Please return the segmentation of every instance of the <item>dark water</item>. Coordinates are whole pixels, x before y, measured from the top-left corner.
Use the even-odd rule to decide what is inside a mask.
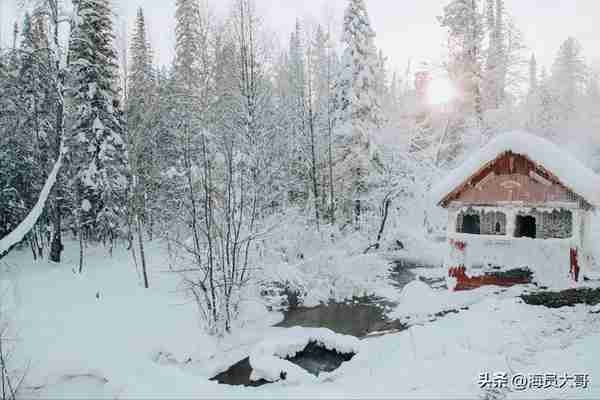
[[[304,349],[293,357],[285,358],[289,361],[299,366],[308,372],[316,376],[323,372],[331,372],[340,367],[343,362],[349,361],[354,357],[355,353],[340,353],[334,350],[329,350],[315,342],[310,342]],[[247,386],[258,387],[272,382],[262,379],[255,381],[251,381],[252,368],[249,357],[248,357],[234,364],[225,371],[209,379],[224,384],[238,386]],[[287,377],[287,372],[282,370],[278,379],[284,381]]]
[[[271,383],[263,379],[256,381],[251,381],[250,377],[252,372],[252,368],[249,361],[249,356],[231,366],[225,371],[209,379],[221,383],[219,384],[224,384],[238,386],[252,386],[256,387]]]
[[[371,332],[405,328],[400,322],[389,320],[386,316],[386,312],[394,305],[382,299],[370,296],[370,297],[355,298],[350,301],[342,303],[332,302],[314,307],[299,307],[285,312],[283,321],[276,325],[282,327],[302,326],[307,327],[322,327],[330,329],[337,333],[360,337],[364,337]]]
[[[329,350],[321,346],[314,342],[310,342],[303,351],[290,358],[287,358],[287,360],[299,366],[317,377],[322,372],[331,372],[340,367],[343,362],[350,361],[353,357],[355,353],[340,353],[336,351]]]
[[[284,313],[284,320],[276,326],[285,327],[299,326],[308,327],[324,327],[338,333],[352,335],[358,337],[364,337],[374,332],[389,331],[399,331],[407,328],[397,320],[391,320],[387,317],[387,313],[394,308],[397,304],[388,300],[373,296],[366,296],[343,302],[331,302],[313,307],[294,307]],[[416,268],[424,268],[420,264],[405,260],[397,260],[390,265],[389,278],[393,286],[400,291],[409,283],[418,278],[413,271]],[[433,279],[427,280],[423,279],[426,283],[436,286],[442,284],[443,279]]]

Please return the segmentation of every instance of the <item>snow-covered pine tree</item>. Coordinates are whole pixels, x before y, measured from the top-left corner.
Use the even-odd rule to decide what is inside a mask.
[[[507,65],[506,35],[505,28],[505,11],[504,0],[496,0],[496,22],[494,32],[494,51],[496,54],[495,58],[497,59],[496,74],[495,95],[493,99],[495,108],[497,108],[501,106],[505,100]]]
[[[510,105],[514,105],[521,87],[527,83],[527,72],[528,61],[526,47],[523,33],[516,24],[514,18],[507,14],[505,18],[505,26],[504,30],[505,44],[503,51],[504,62],[502,82],[504,86],[502,97],[505,104]]]
[[[25,15],[23,30],[15,26],[12,50],[0,64],[0,96],[2,104],[0,108],[0,131],[14,132],[10,135],[0,135],[0,178],[3,189],[0,195],[0,204],[8,198],[9,208],[0,205],[1,211],[8,210],[12,213],[22,211],[21,207],[26,206],[26,216],[18,221],[18,226],[6,222],[6,213],[0,212],[0,226],[8,231],[0,232],[0,258],[28,235],[32,239],[32,232],[36,232],[35,240],[41,238],[35,226],[43,215],[62,164],[62,130],[56,136],[45,130],[46,117],[52,107],[58,104],[54,98],[49,98],[48,88],[54,88],[55,77],[52,62],[54,51],[48,44],[44,25],[47,20],[53,21],[51,14],[43,12],[46,1],[43,1],[33,16]],[[45,166],[44,161],[50,159],[55,154],[49,154],[43,146],[51,142],[57,142],[56,157]],[[37,247],[38,255],[42,255],[43,246],[37,242],[31,244],[34,255]],[[17,202],[11,202],[10,196],[17,194]],[[17,41],[18,32],[22,32],[21,41]],[[27,192],[36,191],[31,199]],[[47,177],[45,181],[39,181],[43,175]],[[5,167],[7,161],[12,170]],[[19,175],[27,177],[20,180]],[[46,223],[42,220],[39,226]]]
[[[392,117],[391,119],[397,119],[399,111],[399,106],[400,92],[402,84],[397,71],[394,70],[391,77],[390,88],[390,108],[389,112]]]
[[[336,131],[338,138],[337,149],[338,155],[337,160],[338,168],[345,171],[341,190],[344,194],[345,211],[348,218],[352,216],[356,224],[361,213],[361,198],[367,191],[366,181],[373,155],[373,149],[371,137],[373,130],[380,128],[384,122],[377,92],[377,82],[378,62],[377,51],[374,43],[375,33],[372,27],[364,0],[349,0],[344,17],[342,38],[343,52],[341,69],[336,85],[336,106],[337,112]]]
[[[496,21],[495,2],[497,0],[486,0],[486,6],[485,10],[486,16],[486,23],[485,27],[488,33],[488,37],[491,43],[496,25]],[[492,44],[487,45],[491,48]]]
[[[304,42],[304,33],[299,20],[297,20],[294,31],[290,34],[289,50],[286,58],[287,62],[287,71],[285,75],[289,81],[285,85],[288,90],[283,99],[285,106],[285,118],[288,124],[288,130],[291,157],[289,166],[291,175],[290,200],[297,205],[307,202],[310,195],[310,182],[309,165],[310,151],[308,147],[308,113],[307,82],[307,63]]]
[[[484,16],[480,11],[480,0],[452,0],[444,9],[443,15],[438,18],[440,25],[448,31],[449,63],[447,67],[451,78],[463,94],[467,112],[474,112],[481,121],[483,109],[481,92],[482,82],[482,68],[484,53],[483,49],[484,29]]]
[[[123,120],[119,102],[119,94],[116,87],[118,66],[116,53],[113,47],[113,24],[109,0],[74,0],[75,16],[69,45],[70,70],[68,94],[70,111],[70,129],[69,142],[70,154],[69,165],[72,187],[76,197],[76,213],[80,215],[79,224],[80,234],[84,230],[93,235],[97,240],[108,241],[111,245],[118,234],[125,214],[126,203],[125,195],[128,184],[128,177],[126,144],[123,137]]]
[[[201,135],[210,121],[206,112],[210,101],[211,79],[214,57],[210,54],[208,38],[209,22],[206,10],[202,8],[199,0],[177,0],[176,4],[175,49],[175,56],[173,67],[170,108],[171,130],[173,135],[172,148],[166,149],[174,161],[180,164],[176,168],[190,172],[199,165]]]
[[[319,107],[322,102],[317,97],[317,84],[320,79],[317,79],[319,66],[316,62],[317,60],[314,55],[315,49],[315,44],[313,35],[309,33],[305,37],[306,43],[305,57],[306,71],[306,95],[307,137],[309,169],[309,175],[310,179],[309,186],[310,188],[316,225],[319,226],[321,215],[321,201],[322,189],[319,169],[321,157],[321,131],[319,127],[320,112]]]
[[[292,93],[294,110],[297,120],[297,128],[301,131],[304,129],[303,125],[305,116],[306,88],[306,65],[304,43],[303,37],[304,33],[299,20],[296,21],[295,29],[290,38],[289,57],[289,67],[290,89]]]
[[[563,42],[555,59],[552,69],[552,85],[560,104],[560,119],[566,120],[572,117],[585,89],[588,77],[587,68],[582,53],[582,47],[575,38],[571,37]]]
[[[47,80],[47,48],[44,44],[43,32],[37,32],[39,23],[26,12],[19,29],[14,30],[20,34],[20,40],[15,40],[13,49],[8,54],[9,60],[0,71],[0,95],[3,99],[0,114],[0,132],[4,132],[0,139],[0,188],[0,227],[0,236],[9,231],[22,221],[35,204],[44,185],[49,170],[53,167],[48,162],[47,130],[52,103],[48,101]],[[47,223],[45,216],[27,236],[34,258],[43,256],[46,245],[45,237],[40,235]]]
[[[343,27],[342,40],[343,48],[341,77],[337,84],[337,99],[339,119],[341,123],[349,122],[354,125],[352,134],[362,136],[361,141],[369,146],[369,128],[380,126],[382,122],[381,107],[377,98],[378,53],[374,43],[375,33],[371,26],[367,9],[364,0],[350,0],[345,12]],[[357,125],[366,125],[367,131]]]
[[[12,231],[26,215],[31,198],[30,182],[35,179],[32,147],[31,140],[21,127],[29,118],[29,112],[26,101],[29,96],[21,91],[21,74],[23,61],[17,43],[17,36],[20,30],[16,24],[13,31],[13,47],[6,55],[6,60],[1,71],[0,88],[1,99],[0,124],[0,154],[0,203],[0,239]],[[27,31],[30,26],[30,20],[27,14],[24,19],[24,27]]]
[[[130,202],[131,222],[134,226],[138,237],[138,242],[145,287],[149,287],[144,248],[144,232],[148,230],[151,238],[152,224],[152,214],[150,205],[156,200],[155,194],[158,177],[157,164],[155,158],[158,144],[155,139],[156,128],[158,120],[155,114],[156,108],[156,87],[152,62],[152,51],[147,38],[146,25],[142,8],[138,8],[134,31],[129,52],[131,59],[128,67],[129,71],[127,105],[127,123],[129,163],[132,176],[132,181],[130,193]]]
[[[153,162],[158,173],[155,191],[156,198],[152,204],[146,202],[146,206],[150,211],[150,217],[157,216],[152,221],[153,228],[148,227],[149,234],[153,231],[168,232],[176,225],[177,218],[176,214],[180,212],[180,208],[176,204],[183,199],[178,197],[177,186],[177,179],[173,179],[171,175],[181,154],[180,145],[178,138],[180,125],[176,117],[180,115],[179,110],[175,80],[172,66],[163,66],[155,71],[156,94],[153,112],[157,120],[153,135],[154,143],[160,143],[160,151],[153,152]]]
[[[547,137],[555,136],[559,118],[559,100],[554,91],[551,79],[544,68],[541,69],[538,85],[538,92],[534,103],[535,121],[535,130]]]
[[[170,147],[164,149],[171,164],[166,168],[171,168],[178,173],[178,179],[163,179],[163,189],[170,188],[168,192],[162,193],[173,202],[182,201],[177,218],[186,218],[194,224],[193,231],[197,230],[199,222],[199,211],[197,187],[193,187],[192,177],[201,164],[202,145],[210,118],[206,111],[210,98],[212,65],[214,58],[210,53],[208,40],[209,24],[207,10],[203,9],[199,0],[176,0],[175,55],[170,82],[167,83],[167,89],[170,94],[170,100],[167,105],[170,114],[166,122],[170,125],[167,131],[171,134]]]
[[[49,97],[53,107],[52,129],[48,132],[49,136],[48,141],[52,145],[51,154],[54,163],[59,160],[62,149],[65,127],[65,81],[68,74],[68,59],[61,36],[61,32],[74,22],[73,15],[66,10],[70,8],[70,1],[64,0],[38,0],[33,16],[40,26],[38,32],[47,31],[48,39],[47,53],[48,61],[45,79],[47,85],[50,90]],[[70,192],[67,187],[66,176],[66,168],[62,168],[57,175],[53,189],[48,198],[48,207],[52,222],[51,235],[51,243],[49,257],[52,262],[60,262],[63,249],[62,237],[63,221],[63,216],[72,214],[73,207],[68,203],[68,196],[65,194]]]
[[[322,26],[318,25],[315,31],[312,47],[312,56],[314,97],[315,123],[316,131],[322,145],[317,147],[319,151],[322,195],[322,210],[326,210],[325,214],[330,222],[334,220],[334,202],[333,153],[334,100],[333,96],[335,67],[335,51],[332,46],[329,33],[324,30]]]
[[[52,150],[53,128],[53,121],[55,117],[55,109],[51,85],[52,80],[49,74],[50,59],[48,38],[44,24],[45,17],[38,14],[33,17],[26,12],[21,32],[20,51],[20,66],[18,79],[23,117],[17,133],[27,144],[31,168],[26,170],[31,176],[27,186],[30,196],[22,197],[29,199],[27,209],[31,208],[35,202],[44,184],[47,171],[51,170],[55,160]],[[47,216],[45,212],[35,228],[28,236],[35,257],[43,255],[46,245],[43,233],[48,225]]]
[[[135,23],[134,32],[131,41],[129,52],[131,58],[128,67],[129,71],[128,84],[128,90],[130,95],[128,99],[131,103],[128,104],[128,114],[134,113],[135,118],[141,118],[138,108],[143,108],[145,103],[149,101],[154,89],[154,74],[152,56],[152,50],[149,42],[147,36],[145,19],[142,8],[138,8]]]
[[[504,33],[504,5],[502,0],[488,0],[486,7],[486,25],[488,39],[488,43],[484,77],[482,90],[483,94],[485,108],[490,108],[495,109],[499,107],[503,99],[504,85],[504,81],[503,77],[506,64],[504,49],[505,36]]]
[[[376,80],[376,90],[378,101],[381,106],[382,114],[383,116],[382,123],[388,119],[388,113],[390,109],[391,98],[390,95],[390,86],[388,82],[388,77],[387,64],[388,60],[386,56],[384,55],[382,50],[379,50],[378,55],[377,69]]]
[[[332,80],[328,73],[328,66],[331,62],[329,52],[331,45],[329,36],[321,25],[317,25],[312,42],[312,59],[311,63],[314,65],[312,77],[314,84],[314,92],[319,115],[324,116],[326,115],[332,85]],[[322,128],[325,128],[326,123],[322,121]]]
[[[128,85],[127,110],[129,154],[130,165],[135,177],[134,186],[140,190],[140,203],[135,207],[139,207],[139,214],[142,220],[146,222],[146,207],[143,203],[152,185],[155,164],[153,158],[157,143],[154,139],[154,128],[156,120],[155,110],[156,96],[156,85],[152,57],[152,51],[147,37],[146,26],[143,10],[138,8],[134,30],[129,51],[130,55]]]
[[[204,11],[201,7],[199,0],[176,0],[176,26],[175,30],[176,38],[174,68],[174,73],[178,88],[183,94],[188,97],[187,101],[191,102],[208,101],[202,98],[207,88],[208,72],[210,68],[210,59],[208,55],[209,48],[208,43],[208,22]]]
[[[167,119],[169,138],[163,152],[169,155],[165,159],[171,164],[165,167],[177,173],[163,180],[163,189],[170,188],[162,194],[171,202],[180,202],[177,212],[176,218],[186,220],[193,225],[192,228],[196,233],[200,223],[200,189],[195,183],[195,178],[202,163],[202,150],[212,116],[207,113],[208,105],[213,98],[211,77],[214,69],[215,54],[211,54],[209,43],[209,19],[206,9],[203,9],[199,0],[177,0],[175,16],[176,20],[175,33],[175,58],[173,63],[172,74],[165,88],[170,100],[160,99],[168,109],[169,115]]]
[[[50,139],[55,111],[53,104],[48,66],[50,65],[49,43],[44,24],[44,17],[39,15],[33,17],[26,13],[20,46],[21,62],[21,67],[19,75],[21,90],[29,116],[22,127],[30,136],[38,164],[46,171],[48,160],[52,158],[50,154]]]
[[[528,90],[530,96],[535,94],[537,90],[538,86],[537,60],[536,59],[535,54],[532,54],[529,63],[529,86]]]
[[[526,106],[527,120],[526,124],[529,130],[534,130],[537,125],[537,109],[540,103],[538,74],[537,69],[537,62],[534,54],[532,54],[529,63],[529,83],[525,106]]]

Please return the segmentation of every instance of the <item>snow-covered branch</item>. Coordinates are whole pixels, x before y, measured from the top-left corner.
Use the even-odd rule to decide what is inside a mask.
[[[7,254],[12,247],[22,241],[27,234],[32,230],[42,213],[49,195],[56,181],[58,173],[61,167],[63,158],[63,153],[62,151],[54,166],[43,187],[36,204],[24,220],[12,231],[6,236],[0,240],[0,258]]]

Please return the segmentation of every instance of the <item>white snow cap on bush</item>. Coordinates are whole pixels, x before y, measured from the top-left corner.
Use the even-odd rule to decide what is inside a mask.
[[[309,343],[314,342],[329,350],[333,350],[342,353],[359,353],[361,345],[360,340],[353,336],[338,334],[326,328],[315,328],[293,327],[286,329],[278,330],[277,334],[264,340],[255,346],[251,352],[249,360],[253,370],[251,380],[256,381],[262,379],[272,382],[280,380],[281,371],[286,373],[286,383],[297,383],[311,381],[315,381],[317,378],[298,366],[284,359],[292,357],[306,348]]]
[[[461,166],[454,170],[433,189],[431,193],[433,199],[438,202],[499,156],[508,151],[525,156],[535,163],[543,167],[557,177],[564,186],[582,197],[593,206],[600,206],[600,177],[569,153],[548,140],[524,131],[515,131],[499,135],[493,139],[478,152],[464,162]]]

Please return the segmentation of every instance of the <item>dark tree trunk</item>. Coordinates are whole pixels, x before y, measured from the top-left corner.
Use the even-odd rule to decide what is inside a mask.
[[[149,289],[149,282],[148,278],[146,262],[144,246],[143,239],[143,232],[142,225],[140,221],[139,216],[136,216],[136,220],[138,237],[138,241],[141,261],[144,281],[144,287]]]
[[[384,201],[382,219],[378,233],[377,240],[375,244],[371,245],[366,249],[365,248],[364,254],[368,253],[372,249],[378,250],[380,248],[380,244],[388,217],[389,213],[389,208],[391,204],[391,199],[387,198]]]
[[[81,229],[79,232],[79,243],[80,247],[79,260],[79,273],[81,274],[83,270],[84,254],[84,248],[83,233]]]
[[[55,185],[53,206],[54,210],[53,221],[53,234],[49,257],[52,262],[60,263],[61,259],[61,255],[64,248],[62,241],[62,195],[61,176],[59,171]],[[54,67],[56,75],[56,92],[57,97],[56,101],[55,140],[55,147],[54,151],[57,158],[60,157],[61,146],[64,130],[64,109],[63,94],[64,76],[61,72],[60,61],[57,56]],[[54,45],[56,49],[60,48],[59,39],[59,14],[57,2],[47,2],[52,10],[52,23],[54,26]]]
[[[58,203],[57,199],[55,199],[55,207],[53,219],[53,232],[52,239],[49,256],[51,261],[56,263],[60,263],[61,259],[61,254],[64,248],[62,241],[62,230],[61,226],[62,218],[60,207]]]

